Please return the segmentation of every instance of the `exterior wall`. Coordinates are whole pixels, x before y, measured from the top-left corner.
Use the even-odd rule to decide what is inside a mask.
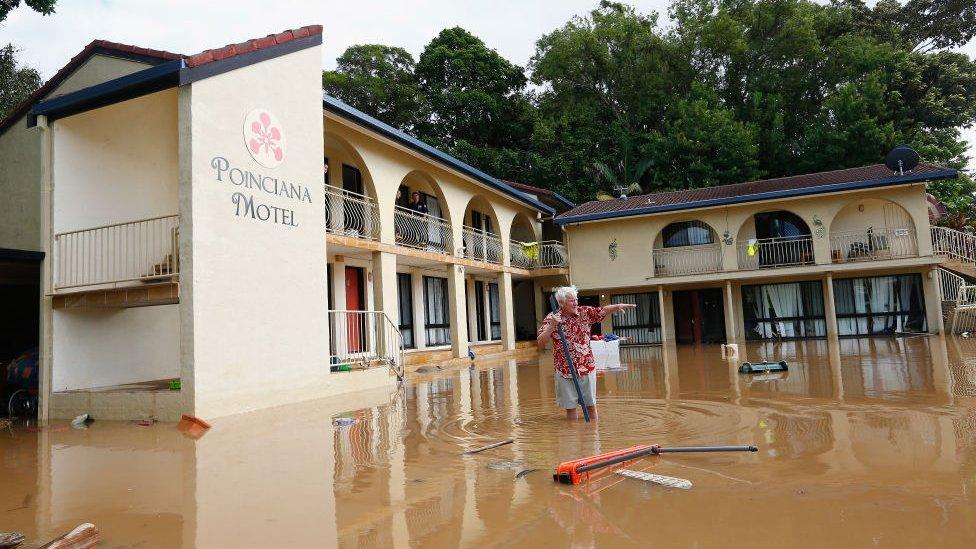
[[[41,148],[43,128],[27,128],[23,118],[0,135],[0,194],[3,198],[0,202],[0,248],[4,248],[37,251],[43,250],[41,239],[41,195],[42,159]]]
[[[669,277],[654,277],[652,254],[653,244],[664,227],[673,222],[693,220],[700,220],[710,225],[721,239],[726,230],[735,239],[732,245],[722,245],[724,271],[737,271],[736,244],[754,236],[753,214],[767,211],[786,210],[795,213],[807,223],[813,233],[816,262],[829,269],[829,236],[835,216],[847,205],[866,199],[882,199],[892,201],[906,210],[914,223],[918,240],[919,256],[928,256],[932,254],[924,184],[915,184],[896,187],[846,193],[838,193],[646,216],[612,219],[565,226],[570,257],[570,278],[582,290],[639,287],[653,280],[655,284],[667,284],[676,280]],[[843,230],[859,229],[867,230],[874,218],[863,218],[860,226],[844,214],[836,219]],[[616,259],[609,259],[609,246],[616,241]],[[817,231],[816,218],[822,222],[822,234]],[[608,262],[614,275],[607,277]]]
[[[153,66],[149,64],[104,54],[95,54],[57,86],[46,98],[52,98],[76,91],[143,70]]]
[[[167,90],[55,121],[52,125],[55,152],[53,156],[54,202],[53,232],[57,233],[178,213],[178,167],[177,90]]]
[[[339,375],[329,374],[325,231],[322,188],[321,50],[317,46],[195,82],[180,89],[181,340],[184,408],[199,417],[213,417],[325,396],[337,390],[355,390],[354,383],[338,383]],[[245,116],[255,108],[267,109],[281,122],[287,145],[283,161],[275,168],[264,167],[251,157],[242,133]],[[232,167],[289,182],[307,189],[308,200],[270,194],[231,183],[226,172],[220,181],[212,163],[215,157],[224,157]],[[292,210],[293,226],[237,215],[232,197],[236,191],[252,196],[255,203]],[[345,376],[344,380],[365,379],[369,376]],[[386,371],[369,375],[390,377]]]
[[[161,306],[120,309],[70,309],[54,311],[53,318],[55,367],[53,374],[53,391],[90,388],[180,377],[179,350],[179,305]]]

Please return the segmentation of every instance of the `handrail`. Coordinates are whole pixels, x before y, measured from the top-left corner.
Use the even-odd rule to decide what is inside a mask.
[[[976,265],[976,236],[946,227],[933,226],[929,229],[932,241],[933,253],[954,258],[961,261]]]
[[[885,228],[848,231],[831,231],[829,239],[832,262],[837,263],[876,260],[918,256],[918,250],[916,234],[915,229],[903,228]]]
[[[417,212],[400,206],[395,206],[394,215],[395,238],[398,245],[450,255],[455,255],[452,226],[446,220],[424,213]]]
[[[527,269],[559,268],[568,266],[568,250],[562,242],[552,240],[536,242],[523,242],[511,238],[510,243],[510,262],[512,266]],[[526,250],[536,250],[531,252]]]
[[[942,301],[956,301],[959,293],[959,288],[966,285],[965,279],[957,274],[940,267],[938,269],[939,281],[942,297]]]
[[[354,362],[366,365],[373,361],[380,361],[387,364],[402,382],[404,371],[404,343],[402,333],[385,312],[370,310],[328,310],[332,332],[330,362]]]
[[[325,185],[325,208],[326,232],[369,240],[380,240],[380,220],[378,208],[374,199],[364,195],[329,185]]]
[[[88,286],[112,285],[137,281],[152,282],[176,278],[179,274],[179,215],[167,215],[55,234],[52,245],[53,255],[53,287],[55,291]]]
[[[467,226],[462,226],[462,233],[464,245],[463,252],[466,258],[498,264],[502,264],[502,245],[500,237],[493,233]]]
[[[723,270],[721,244],[702,244],[677,247],[663,248],[654,248],[651,253],[654,266],[654,274],[661,277],[691,274],[701,274],[717,272]]]
[[[793,237],[782,237],[758,239],[752,239],[748,241],[740,241],[737,246],[738,269],[744,270],[785,267],[814,264],[813,242],[811,234]]]

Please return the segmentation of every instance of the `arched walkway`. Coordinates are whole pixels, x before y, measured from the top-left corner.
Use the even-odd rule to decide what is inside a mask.
[[[755,213],[744,221],[737,234],[737,247],[738,265],[740,269],[768,268],[810,264],[814,263],[813,242],[811,232],[807,223],[799,215],[787,210],[770,211]]]
[[[450,220],[451,218],[447,202],[442,191],[434,178],[424,171],[414,170],[405,176],[396,190],[394,218],[395,237],[397,244],[441,253],[453,254],[455,248]]]
[[[655,276],[670,276],[716,272],[722,270],[722,252],[716,231],[707,223],[697,220],[686,220],[671,223],[663,228],[655,237],[652,256],[653,256]]]
[[[502,263],[503,257],[502,243],[499,234],[499,218],[493,206],[484,196],[476,195],[469,200],[464,213],[462,233],[463,239],[464,256],[469,258],[498,264]]]
[[[380,240],[381,226],[375,185],[365,162],[353,146],[340,136],[326,132],[325,137],[324,168],[326,225],[328,232],[372,240]]]

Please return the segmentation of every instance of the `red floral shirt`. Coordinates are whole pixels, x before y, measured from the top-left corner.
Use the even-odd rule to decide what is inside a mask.
[[[577,315],[571,317],[558,314],[562,321],[563,330],[566,336],[572,360],[576,368],[578,375],[583,376],[591,372],[595,367],[593,354],[590,345],[591,325],[600,322],[607,316],[601,307],[577,306]],[[553,344],[553,354],[555,371],[565,378],[571,378],[568,361],[557,330],[552,332]],[[537,333],[541,334],[548,324],[557,321],[556,313],[550,313],[545,318]]]

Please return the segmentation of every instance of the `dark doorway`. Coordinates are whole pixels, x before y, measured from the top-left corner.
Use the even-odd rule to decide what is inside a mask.
[[[474,281],[474,293],[476,325],[475,329],[476,337],[476,341],[483,341],[487,340],[485,327],[486,315],[484,298],[485,294],[484,282],[480,281]]]
[[[0,302],[3,312],[0,316],[0,417],[10,414],[16,417],[27,418],[36,417],[38,404],[39,355],[40,281],[40,263],[43,253],[0,249]],[[4,258],[8,253],[12,259]]]
[[[675,324],[676,341],[683,344],[696,343],[725,343],[724,304],[722,290],[718,288],[705,289],[678,291],[673,292],[673,309]]]

